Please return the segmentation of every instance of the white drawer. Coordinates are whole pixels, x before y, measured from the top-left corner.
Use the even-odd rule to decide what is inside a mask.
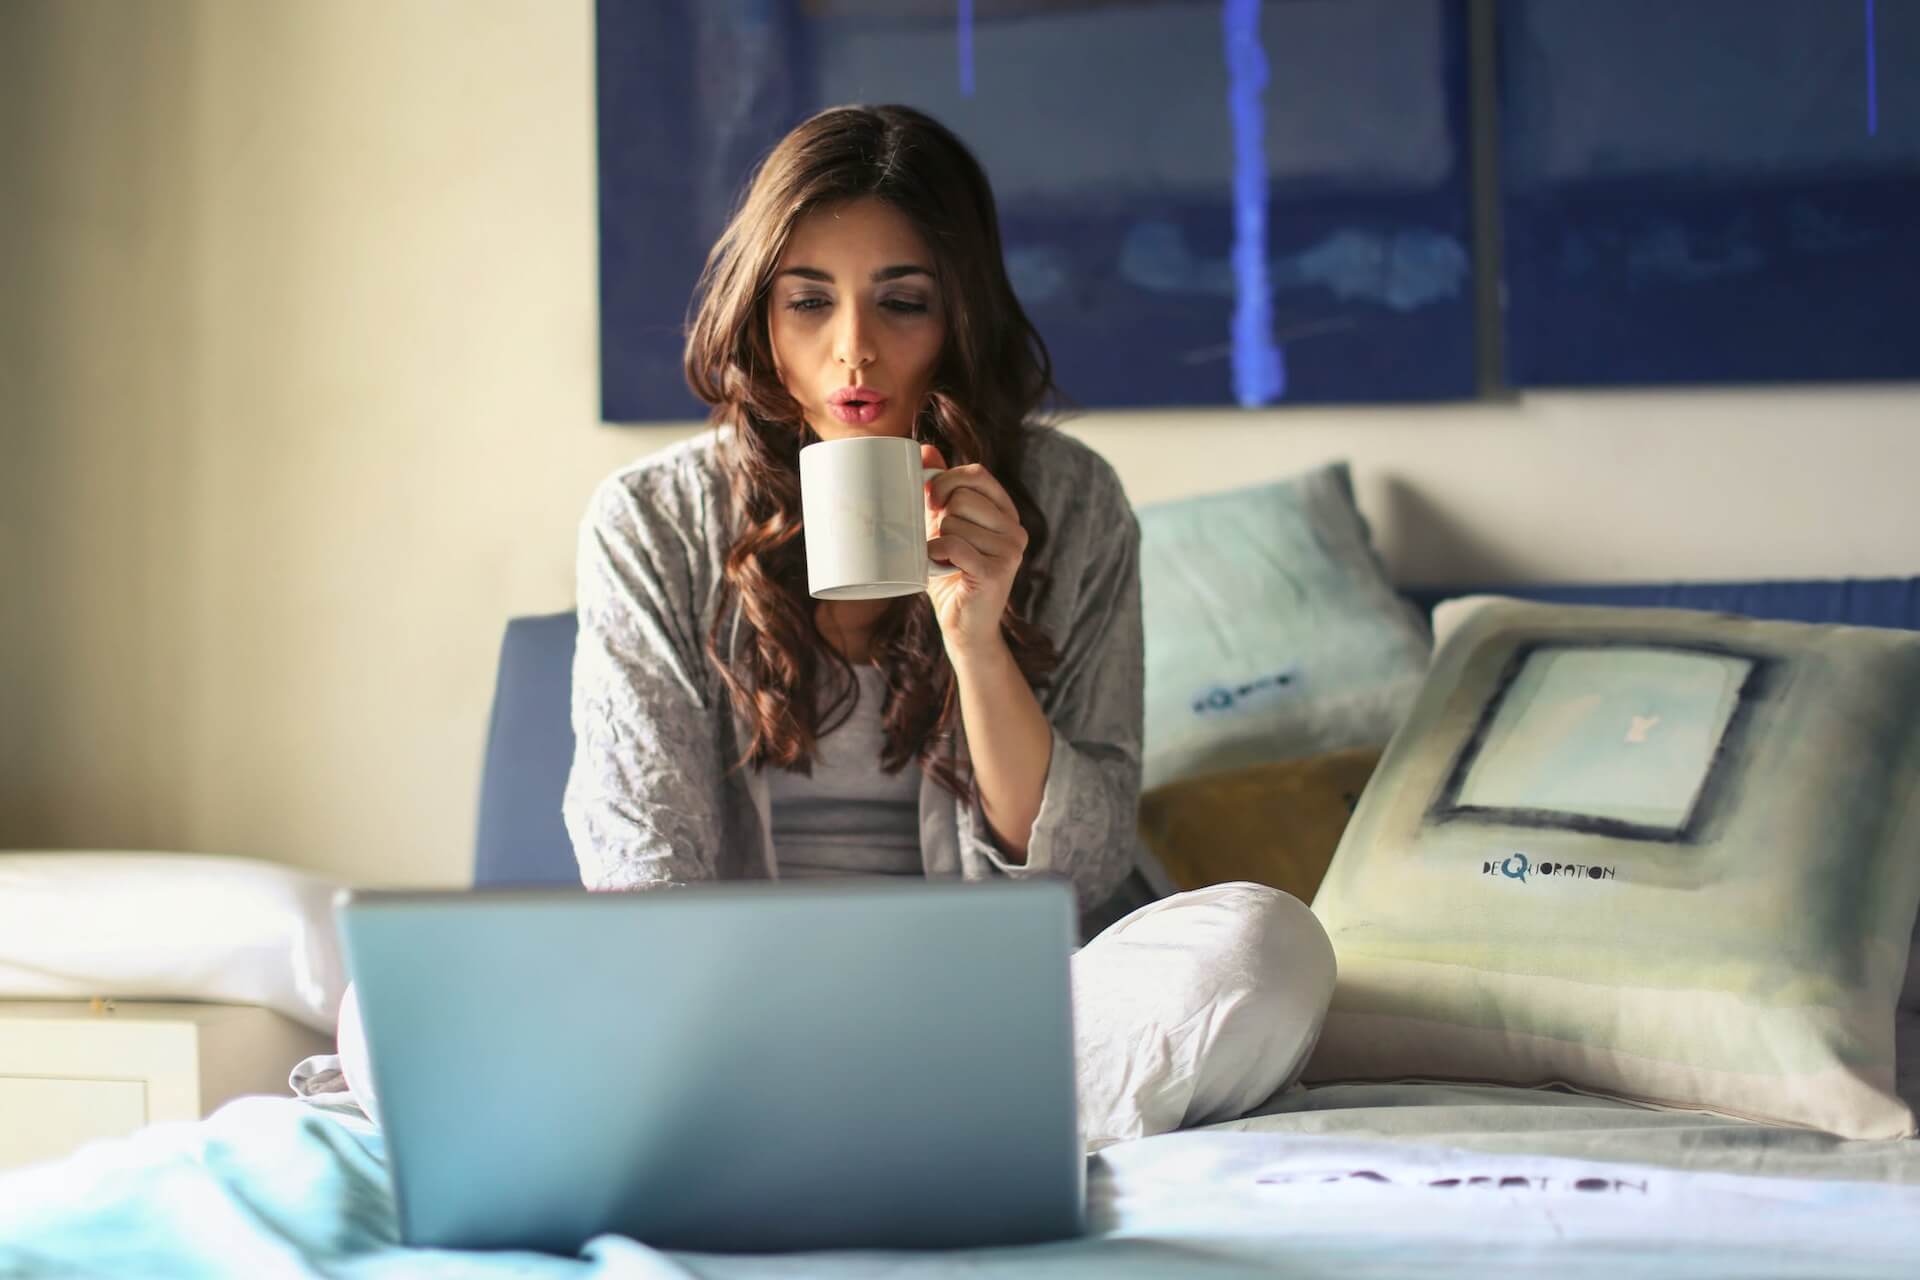
[[[127,1135],[147,1122],[145,1083],[126,1080],[81,1080],[0,1075],[0,1169],[60,1157],[87,1140]]]
[[[286,1096],[288,1071],[306,1055],[331,1051],[330,1039],[268,1010],[252,1006],[163,1002],[118,1001],[104,1005],[58,1001],[0,1001],[0,1169],[65,1154],[87,1139],[125,1134],[144,1124],[198,1119],[237,1095],[264,1093]]]

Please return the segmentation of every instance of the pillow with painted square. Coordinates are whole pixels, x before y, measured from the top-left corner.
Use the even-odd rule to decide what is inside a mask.
[[[1435,627],[1446,638],[1411,715],[1390,744],[1313,903],[1337,950],[1340,980],[1308,1080],[1430,1077],[1560,1085],[1624,1099],[1815,1127],[1858,1138],[1912,1135],[1915,1116],[1896,1091],[1894,1025],[1920,893],[1920,720],[1920,636],[1912,632],[1760,621],[1687,611],[1553,606],[1481,599],[1456,602]]]
[[[1909,944],[1906,974],[1896,1014],[1896,1077],[1898,1095],[1920,1115],[1920,920],[1916,920],[1914,932]],[[1443,646],[1459,623],[1493,597],[1479,596],[1442,600],[1433,608],[1432,629],[1436,646]],[[1833,621],[1864,621],[1864,618],[1837,618]],[[1906,615],[1896,612],[1887,624]]]

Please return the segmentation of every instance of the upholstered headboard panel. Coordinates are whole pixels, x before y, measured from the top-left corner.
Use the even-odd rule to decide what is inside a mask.
[[[569,694],[576,625],[572,611],[510,620],[503,641],[482,779],[474,876],[476,885],[578,885],[577,869],[559,811],[573,748],[569,714]],[[1874,579],[1606,585],[1479,585],[1468,588],[1414,588],[1405,593],[1423,609],[1448,596],[1487,592],[1561,602],[1708,609],[1762,618],[1920,629],[1920,578]]]

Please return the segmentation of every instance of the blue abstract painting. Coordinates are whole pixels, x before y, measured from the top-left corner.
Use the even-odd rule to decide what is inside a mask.
[[[793,125],[830,104],[900,102],[924,109],[954,129],[982,161],[997,192],[1010,277],[1054,357],[1057,381],[1071,402],[1088,407],[1389,401],[1469,397],[1476,391],[1466,0],[653,0],[600,0],[597,11],[602,417],[615,422],[694,418],[702,411],[681,380],[681,341],[691,289],[752,165]]]
[[[1653,384],[1920,377],[1920,342],[1908,317],[1920,286],[1920,0],[1513,0],[1498,7],[1499,152],[1507,378],[1512,385]]]

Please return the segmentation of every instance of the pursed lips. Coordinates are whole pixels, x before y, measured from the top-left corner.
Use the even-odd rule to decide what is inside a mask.
[[[887,397],[869,388],[840,388],[828,395],[828,405],[831,413],[843,422],[862,425],[870,424],[878,418],[888,403]]]

